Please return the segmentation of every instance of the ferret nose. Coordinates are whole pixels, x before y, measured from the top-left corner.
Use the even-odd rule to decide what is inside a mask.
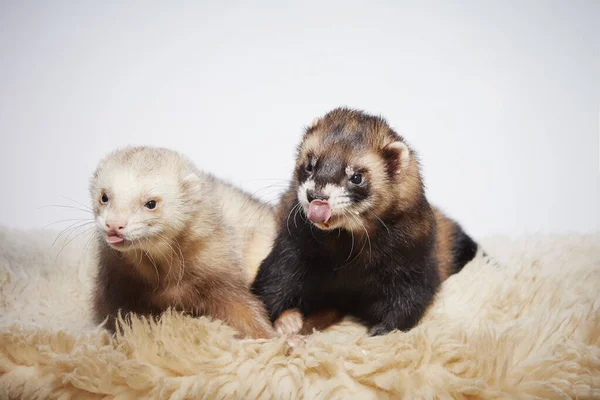
[[[116,231],[118,232],[123,230],[127,225],[127,221],[121,220],[107,220],[106,223],[106,227],[111,230]]]
[[[330,196],[327,196],[322,193],[316,192],[315,190],[307,189],[307,199],[309,203],[315,200],[327,201],[329,197]]]

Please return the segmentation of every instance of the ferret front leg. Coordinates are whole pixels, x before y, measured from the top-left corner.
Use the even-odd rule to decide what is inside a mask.
[[[296,309],[289,309],[280,314],[278,318],[275,320],[274,325],[275,329],[279,335],[292,335],[300,333],[303,327],[304,321],[304,317],[299,309],[295,308]]]
[[[331,309],[324,310],[304,316],[299,309],[291,309],[283,312],[275,322],[274,326],[277,332],[282,335],[287,334],[297,334],[306,335],[310,334],[314,331],[321,331],[341,321],[344,316],[341,312]]]
[[[418,323],[433,300],[433,294],[426,288],[409,288],[402,291],[402,293],[390,298],[381,299],[372,305],[369,309],[371,325],[369,331],[369,336],[376,336],[386,334],[394,330],[403,331],[407,331],[413,328]]]
[[[241,298],[237,297],[233,299],[222,299],[211,314],[215,317],[224,321],[239,332],[240,336],[257,339],[265,339],[272,338],[276,336],[275,332],[269,320],[261,302],[249,293]]]
[[[383,317],[382,321],[370,327],[368,332],[370,336],[376,336],[383,335],[395,330],[402,331],[407,331],[416,325],[420,318],[405,316],[407,315],[399,315],[399,313],[394,312],[390,312]]]
[[[262,263],[251,288],[252,292],[265,304],[270,321],[274,323],[285,311],[299,308],[301,301],[301,294],[304,286],[303,275],[300,271],[302,266],[296,251],[291,251],[293,244],[289,243],[289,239],[280,233],[276,240],[272,250],[265,260]]]

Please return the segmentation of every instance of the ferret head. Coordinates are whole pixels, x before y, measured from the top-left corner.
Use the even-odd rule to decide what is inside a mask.
[[[177,153],[166,149],[146,147],[131,147],[113,152],[100,162],[91,180],[90,192],[97,229],[104,239],[112,248],[122,251],[153,248],[158,243],[166,243],[182,231],[193,216],[200,194],[200,178],[194,166]]]
[[[322,230],[342,228],[352,231],[359,231],[375,226],[385,218],[385,214],[391,210],[401,211],[403,207],[409,207],[422,193],[422,189],[417,160],[401,136],[394,132],[383,118],[372,116],[360,111],[339,108],[314,121],[307,130],[299,147],[295,173],[298,200],[310,222]]]

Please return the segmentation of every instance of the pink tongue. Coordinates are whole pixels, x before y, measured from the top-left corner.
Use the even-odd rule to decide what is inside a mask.
[[[318,200],[314,200],[309,204],[308,216],[309,220],[316,223],[325,223],[330,219],[331,215],[331,209],[328,202]]]
[[[106,239],[108,243],[113,244],[123,242],[124,239],[121,237],[114,235],[107,235]]]

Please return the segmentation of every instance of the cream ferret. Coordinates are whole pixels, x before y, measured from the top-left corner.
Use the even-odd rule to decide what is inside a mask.
[[[275,235],[276,225],[272,208],[240,190],[198,169],[182,155],[169,149],[148,147],[130,147],[113,152],[100,162],[91,180],[90,192],[97,229],[99,271],[95,285],[93,306],[98,323],[108,318],[107,329],[115,331],[115,319],[119,311],[124,315],[131,313],[147,316],[158,316],[169,307],[194,316],[207,316],[223,321],[238,331],[242,337],[269,338],[275,335],[262,303],[248,289],[260,263],[269,253]]]

